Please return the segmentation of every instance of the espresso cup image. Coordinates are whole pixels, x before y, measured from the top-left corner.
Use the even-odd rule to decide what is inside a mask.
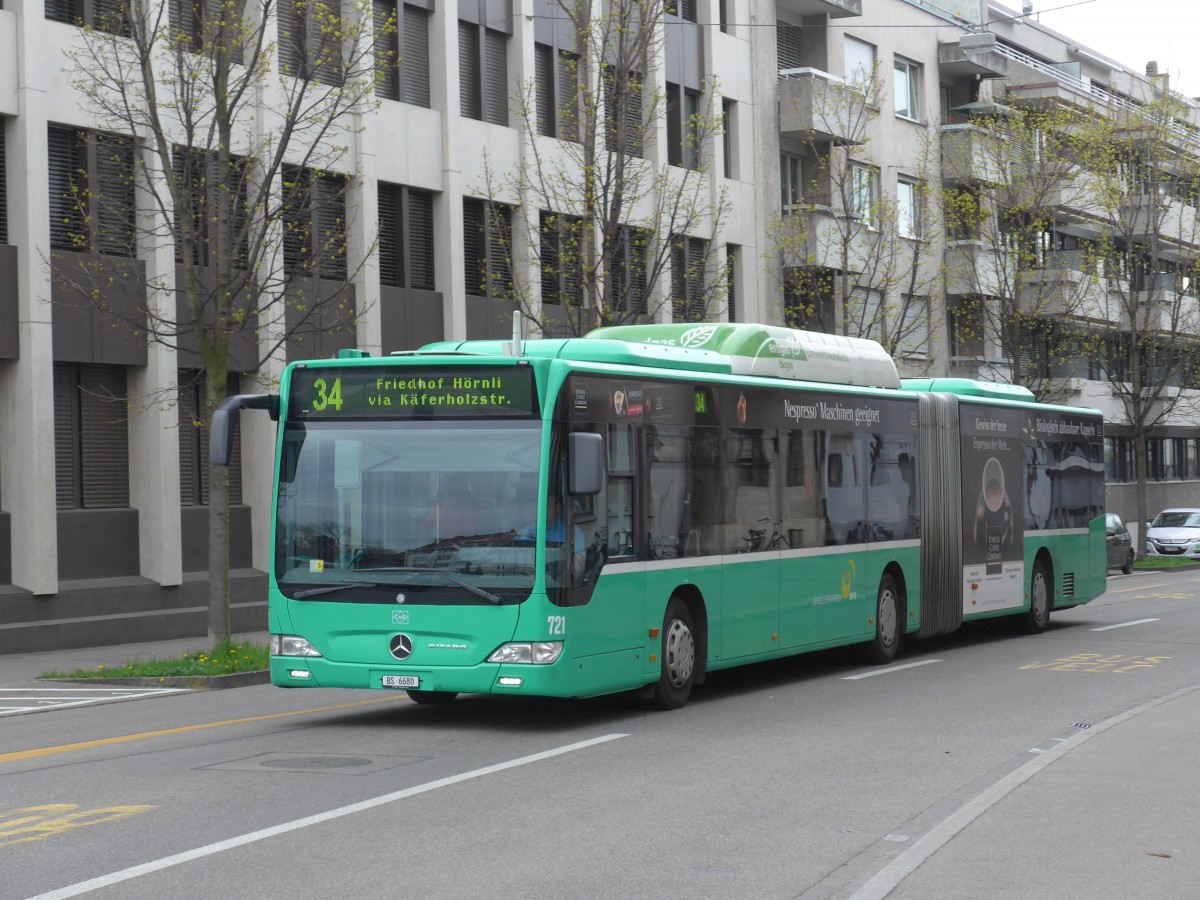
[[[989,511],[996,512],[1001,508],[1005,494],[1004,474],[1001,464],[996,458],[992,457],[985,464],[983,472],[983,491],[984,501]]]

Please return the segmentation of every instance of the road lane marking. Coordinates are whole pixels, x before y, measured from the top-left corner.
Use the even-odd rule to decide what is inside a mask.
[[[1138,620],[1117,624],[1090,629],[1095,632],[1099,632],[1116,629],[1159,621],[1157,618],[1149,618]]]
[[[1134,592],[1142,591],[1151,588],[1166,586],[1169,582],[1164,582],[1164,583],[1145,585],[1119,590],[1107,590],[1106,594],[1112,594]]]
[[[112,686],[104,687],[62,687],[41,686],[34,688],[0,687],[0,716],[11,715],[109,702],[141,699],[175,693],[188,692],[187,688],[125,688]]]
[[[0,754],[0,763],[23,761],[52,755],[102,747],[159,737],[186,733],[201,730],[345,709],[387,702],[395,702],[402,698],[390,696],[385,698],[372,699],[316,708],[269,714],[215,722],[202,723],[155,731],[133,734]]]
[[[41,840],[83,827],[120,821],[156,808],[148,805],[116,806],[80,811],[76,804],[52,804],[42,806],[21,808],[0,817],[0,847]]]
[[[317,814],[305,817],[132,867],[39,895],[30,900],[64,900],[144,875],[283,834],[357,813],[434,790],[585,749],[628,736],[621,733],[612,733],[439,779]]]
[[[894,858],[850,896],[850,900],[883,900],[909,875],[916,870],[960,832],[1018,787],[1062,757],[1096,735],[1142,714],[1166,702],[1177,699],[1200,689],[1199,685],[1182,689],[1124,712],[1077,733],[1039,754],[1005,776],[963,805]]]
[[[866,672],[852,676],[846,676],[842,680],[858,680],[899,671],[941,662],[941,659],[930,659],[926,660],[879,669]]]

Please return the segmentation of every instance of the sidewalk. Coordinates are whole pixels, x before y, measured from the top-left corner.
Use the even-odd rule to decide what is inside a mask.
[[[81,669],[96,670],[100,666],[117,670],[127,663],[140,660],[177,657],[205,648],[207,644],[205,636],[140,643],[47,651],[24,654],[0,655],[0,686],[17,686],[37,683],[38,676],[48,671],[67,672]],[[268,640],[268,632],[234,634],[233,641],[265,644]]]

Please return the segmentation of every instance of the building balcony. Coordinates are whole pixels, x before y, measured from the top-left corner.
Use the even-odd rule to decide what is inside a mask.
[[[782,265],[786,268],[821,268],[836,271],[860,272],[866,267],[869,239],[869,232],[859,224],[850,220],[839,219],[828,206],[810,206],[785,215],[779,233]]]
[[[862,15],[862,0],[778,0],[776,6],[780,9],[792,14],[803,16],[816,15],[827,15],[831,18],[844,18]]]
[[[860,92],[847,85],[837,76],[811,68],[780,70],[779,91],[779,105],[780,130],[783,135],[807,142],[830,142],[840,145],[862,143],[863,123],[869,118],[861,113],[867,101]]]
[[[1048,252],[1046,268],[1021,273],[1018,286],[1020,304],[1024,311],[1049,318],[1064,318],[1107,326],[1117,325],[1120,320],[1116,299],[1110,297],[1107,282],[1103,279],[1086,273],[1086,263],[1081,250],[1065,250]]]
[[[1177,199],[1163,188],[1127,196],[1121,205],[1119,215],[1122,226],[1128,232],[1118,236],[1126,240],[1147,241],[1152,235],[1171,246],[1160,249],[1160,255],[1177,262],[1189,255],[1186,251],[1193,251],[1200,246],[1200,210]]]
[[[1187,279],[1172,273],[1161,273],[1152,277],[1144,290],[1124,294],[1119,303],[1121,328],[1144,334],[1155,332],[1175,334],[1200,335],[1200,300],[1197,296],[1195,286]]]
[[[984,35],[976,34],[967,34],[958,40],[938,43],[939,74],[953,78],[999,78],[1008,77],[1010,64],[1008,58],[997,51],[994,38],[989,42],[985,40],[978,40]]]
[[[941,126],[941,153],[943,178],[960,183],[978,183],[999,184],[1005,180],[1007,164],[1003,140],[1000,136],[984,128],[969,124],[953,124]]]
[[[954,296],[1003,296],[1010,281],[1002,272],[1000,260],[996,252],[976,240],[949,239],[944,256],[947,294]]]

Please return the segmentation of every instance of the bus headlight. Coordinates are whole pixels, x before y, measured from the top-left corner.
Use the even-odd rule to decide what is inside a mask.
[[[275,656],[308,657],[320,657],[323,655],[308,641],[299,635],[285,635],[271,634],[270,639],[270,655]]]
[[[493,663],[507,663],[545,665],[555,663],[561,654],[563,646],[562,642],[515,642],[504,644],[491,654],[487,661]]]

